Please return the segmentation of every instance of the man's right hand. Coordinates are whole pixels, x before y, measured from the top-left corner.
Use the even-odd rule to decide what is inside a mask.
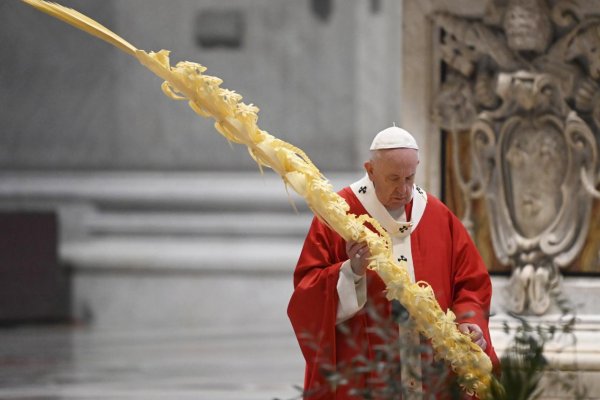
[[[346,252],[349,258],[351,265],[352,270],[354,274],[362,276],[366,273],[366,269],[369,263],[368,259],[371,255],[370,251],[366,242],[358,242],[350,241],[346,243]]]

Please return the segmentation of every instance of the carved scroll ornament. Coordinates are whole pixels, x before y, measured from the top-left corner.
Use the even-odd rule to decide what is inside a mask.
[[[433,16],[443,34],[439,54],[447,68],[446,78],[435,101],[435,116],[440,126],[447,131],[455,144],[459,135],[470,132],[472,167],[470,180],[465,180],[460,169],[458,146],[453,146],[454,167],[465,204],[463,221],[469,229],[472,225],[470,209],[473,199],[483,197],[485,201],[494,252],[501,263],[512,267],[508,304],[513,312],[543,314],[550,308],[552,295],[560,292],[561,269],[569,267],[579,254],[587,238],[593,197],[600,198],[598,164],[598,138],[600,134],[600,18],[583,16],[575,2],[535,0],[510,0],[506,2],[490,2],[482,20],[471,20],[444,13]]]
[[[511,295],[509,301],[513,312],[524,312],[527,307],[536,314],[544,313],[551,304],[551,294],[559,290],[560,268],[568,266],[580,252],[588,233],[592,198],[580,177],[581,170],[590,173],[588,166],[597,164],[596,141],[590,127],[575,113],[556,103],[558,88],[549,76],[521,73],[513,75],[500,75],[499,91],[504,94],[503,107],[496,112],[482,112],[470,129],[473,156],[483,184],[494,249],[499,260],[503,263],[514,267],[510,285]],[[562,108],[563,114],[555,112]]]

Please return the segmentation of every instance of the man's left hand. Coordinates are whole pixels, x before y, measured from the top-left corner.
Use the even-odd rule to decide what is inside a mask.
[[[487,346],[487,343],[483,335],[483,331],[481,329],[477,324],[469,323],[462,323],[458,325],[459,331],[466,335],[470,336],[471,340],[476,344],[483,350],[485,350]]]

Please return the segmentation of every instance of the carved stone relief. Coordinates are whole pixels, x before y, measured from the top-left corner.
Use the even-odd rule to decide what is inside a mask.
[[[482,19],[470,19],[446,13],[434,13],[433,18],[440,33],[439,54],[447,73],[435,101],[435,116],[440,127],[449,133],[453,143],[457,143],[459,135],[470,134],[472,167],[467,181],[460,169],[460,146],[453,146],[454,167],[465,204],[463,221],[468,228],[472,228],[470,203],[477,198],[485,199],[495,255],[501,263],[512,267],[509,302],[513,312],[543,314],[549,309],[554,294],[560,294],[561,269],[568,267],[579,254],[588,234],[593,198],[600,198],[599,185],[598,139],[600,135],[600,56],[600,17],[584,14],[574,1],[528,0],[489,1]]]

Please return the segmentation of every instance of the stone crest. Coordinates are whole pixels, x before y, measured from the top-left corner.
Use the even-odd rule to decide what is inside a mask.
[[[465,203],[463,221],[468,228],[472,228],[470,204],[474,198],[484,198],[489,222],[494,253],[501,263],[512,267],[509,302],[513,312],[543,314],[550,308],[552,295],[560,291],[561,269],[569,266],[580,252],[588,234],[593,197],[600,197],[597,188],[599,182],[598,141],[600,134],[600,17],[585,15],[574,1],[509,0],[489,2],[484,16],[477,20],[438,12],[433,16],[440,33],[439,55],[445,66],[446,75],[435,102],[435,113],[438,124],[449,133],[453,143],[458,143],[459,135],[470,134],[472,168],[469,181],[464,178],[460,168],[459,146],[454,146],[454,165]]]

